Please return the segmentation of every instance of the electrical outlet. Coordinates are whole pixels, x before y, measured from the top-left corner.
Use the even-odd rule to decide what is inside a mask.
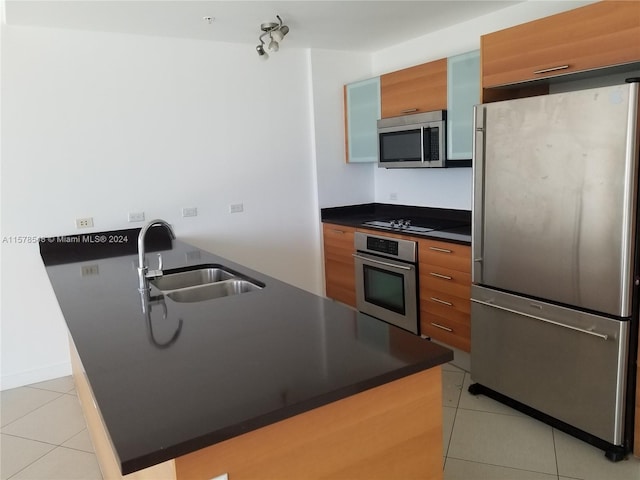
[[[191,207],[187,208],[182,208],[182,216],[185,217],[192,217],[197,216],[197,208],[195,207]]]
[[[242,213],[244,210],[242,202],[237,204],[230,204],[229,207],[229,213]]]
[[[81,276],[85,277],[86,276],[99,275],[99,269],[98,264],[93,264],[91,265],[85,265],[81,266]]]
[[[88,217],[84,218],[78,218],[75,220],[76,228],[89,228],[94,226],[93,219],[92,217]]]
[[[389,198],[392,201],[394,201],[398,199],[398,197],[397,193],[393,192],[394,193],[390,193]]]
[[[229,478],[227,473],[225,473],[210,479],[213,480],[228,480],[228,478]]]
[[[144,212],[132,212],[128,213],[128,221],[131,222],[140,222],[145,220],[145,216]]]

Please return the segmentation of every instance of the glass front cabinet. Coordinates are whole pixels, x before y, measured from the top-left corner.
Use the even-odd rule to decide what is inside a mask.
[[[380,117],[380,82],[379,77],[373,78],[345,85],[346,129],[346,159],[348,163],[369,162],[377,162],[377,121]]]
[[[448,77],[447,100],[447,159],[452,160],[472,160],[473,122],[473,106],[480,103],[480,51],[477,50],[448,58],[447,73]]]

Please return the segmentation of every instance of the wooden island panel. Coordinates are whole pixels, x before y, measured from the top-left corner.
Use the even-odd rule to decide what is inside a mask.
[[[227,472],[230,480],[263,479],[295,480],[303,479],[347,479],[351,480],[400,479],[443,479],[442,448],[441,367],[438,366],[346,398],[192,453],[176,459],[177,478],[200,479],[207,480]]]

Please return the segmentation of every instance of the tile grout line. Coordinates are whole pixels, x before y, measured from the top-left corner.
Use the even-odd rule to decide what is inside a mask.
[[[545,475],[552,476],[556,474],[534,470],[531,470],[509,466],[492,463],[481,462],[479,461],[460,458],[452,456],[451,458],[457,460],[466,462],[473,463],[480,465],[487,465],[504,469],[508,469],[522,472],[526,472]],[[574,480],[580,480],[579,478]]]
[[[7,427],[18,421],[42,408],[52,402],[57,400],[61,398],[67,394],[63,393],[50,391],[49,392],[58,394],[58,396],[47,401],[41,405],[34,409],[15,419],[5,425],[0,425],[0,433],[4,433],[3,430]],[[23,388],[32,388],[27,386],[26,386]],[[42,390],[41,388],[36,390]]]
[[[8,480],[15,477],[21,473],[23,471],[29,467],[43,458],[50,453],[60,447],[46,442],[39,442],[42,443],[46,443],[47,445],[51,445],[55,448],[53,448],[23,467],[18,471],[16,472],[7,479]],[[20,438],[25,438],[23,437],[17,437]]]
[[[451,428],[451,433],[449,436],[449,440],[446,451],[446,455],[444,455],[443,472],[445,471],[447,461],[449,457],[449,450],[451,446],[453,435],[455,428],[455,423],[457,416],[458,411],[461,397],[464,384],[465,377],[468,373],[465,371],[463,371],[462,384],[461,384],[455,409],[454,416]]]
[[[559,480],[559,473],[558,458],[556,446],[555,437],[555,429],[552,427],[551,429],[553,446],[555,461],[556,469],[556,473],[558,480]]]

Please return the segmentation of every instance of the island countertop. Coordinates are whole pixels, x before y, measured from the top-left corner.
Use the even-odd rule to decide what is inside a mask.
[[[200,264],[221,264],[266,285],[261,290],[202,302],[178,303],[151,289],[150,315],[144,315],[138,286],[136,242],[137,231],[131,230],[53,240],[56,245],[42,244],[41,253],[52,285],[124,475],[200,449],[327,404],[450,361],[454,357],[450,350],[325,298],[310,293],[178,240],[155,249],[163,255],[165,269]],[[122,246],[86,245],[86,239],[116,236],[128,237]],[[155,252],[146,254],[155,266]]]

